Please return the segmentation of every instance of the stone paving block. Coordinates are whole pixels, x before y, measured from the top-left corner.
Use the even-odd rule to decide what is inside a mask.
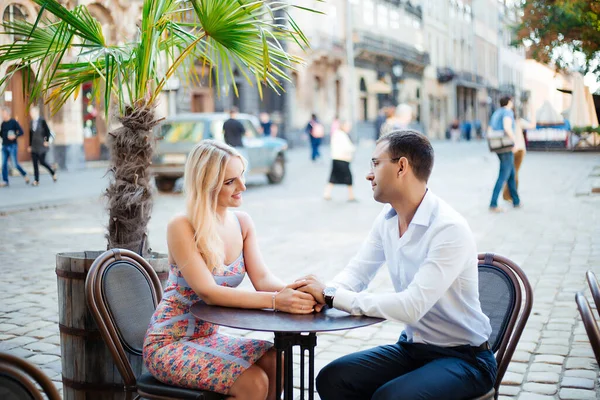
[[[521,390],[520,386],[519,386],[500,385],[499,392],[500,395],[511,396],[516,396]]]
[[[517,373],[513,372],[506,372],[502,380],[501,384],[504,385],[521,385],[524,379],[524,374]]]
[[[536,393],[526,392],[521,392],[521,394],[515,399],[520,400],[553,400],[556,398],[552,395],[544,395]]]
[[[596,400],[596,395],[595,391],[579,389],[564,388],[559,391],[559,398],[562,400]]]
[[[523,374],[527,371],[528,367],[528,363],[512,362],[508,365],[507,371]]]
[[[591,347],[592,346],[582,347],[576,347],[574,346],[570,349],[569,356],[574,357],[595,358],[594,353]]]
[[[35,354],[28,359],[33,363],[38,365],[42,365],[47,364],[54,361],[59,361],[60,363],[60,358],[54,355],[39,354]]]
[[[555,395],[558,391],[558,386],[555,384],[546,384],[540,383],[528,382],[523,385],[523,392],[529,392],[537,394],[546,395]]]
[[[528,352],[522,351],[517,351],[519,350],[515,351],[511,360],[513,362],[518,362],[527,363],[531,360],[532,354]]]
[[[45,343],[36,341],[26,345],[23,347],[26,349],[37,352],[46,352],[57,349],[59,347],[53,344]]]
[[[552,364],[561,365],[564,363],[565,357],[561,356],[551,355],[536,355],[534,358],[534,362],[545,363]]]
[[[550,338],[543,338],[540,340],[540,344],[545,345],[554,345],[565,346],[569,346],[570,342],[570,338],[556,338],[552,337]]]
[[[0,351],[3,351],[10,350],[17,347],[21,347],[25,345],[36,341],[36,339],[30,337],[24,336],[19,336],[0,342]]]
[[[53,344],[60,345],[60,336],[58,335],[55,335],[51,336],[44,338],[44,342]]]
[[[536,348],[538,344],[533,342],[520,341],[518,344],[516,349],[520,351],[525,351],[529,353],[533,353]]]
[[[4,341],[15,337],[15,335],[11,334],[0,334],[0,341]]]
[[[594,389],[595,385],[595,379],[589,379],[577,377],[564,377],[560,383],[561,387],[571,388],[586,389],[590,390]]]
[[[560,377],[558,373],[546,372],[528,372],[526,379],[527,382],[531,382],[551,384],[559,382]]]
[[[588,379],[594,380],[598,377],[598,372],[593,370],[573,369],[571,370],[567,370],[564,372],[564,376],[567,377],[572,377]]]
[[[549,345],[541,345],[535,350],[536,354],[545,354],[562,356],[566,356],[569,352],[569,347],[567,346]]]
[[[530,365],[529,370],[531,372],[549,372],[559,374],[561,373],[563,369],[561,365],[550,364],[546,363],[534,363]]]
[[[594,360],[590,358],[568,357],[566,360],[566,369],[585,369],[594,370],[598,368],[598,366]]]

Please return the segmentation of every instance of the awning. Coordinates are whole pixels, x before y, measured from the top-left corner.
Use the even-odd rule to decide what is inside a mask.
[[[392,86],[387,83],[381,80],[377,80],[377,81],[367,85],[367,89],[368,93],[377,94],[388,94],[392,93]]]

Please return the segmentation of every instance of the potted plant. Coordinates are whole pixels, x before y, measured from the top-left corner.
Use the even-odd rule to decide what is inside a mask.
[[[13,65],[0,81],[1,91],[17,70],[33,71],[36,77],[26,82],[31,101],[42,98],[54,114],[73,96],[77,96],[83,84],[91,82],[98,97],[102,99],[106,116],[113,112],[121,125],[109,133],[110,163],[110,182],[106,192],[108,216],[107,247],[128,249],[152,259],[146,239],[153,200],[153,190],[149,168],[152,158],[154,139],[152,128],[159,123],[154,111],[160,95],[168,80],[178,74],[195,76],[195,63],[201,62],[218,85],[232,83],[236,92],[232,65],[236,66],[249,81],[255,81],[259,92],[264,84],[276,90],[281,89],[288,69],[294,69],[302,60],[287,53],[279,42],[293,40],[302,47],[307,45],[306,39],[288,12],[290,7],[298,7],[281,1],[251,0],[144,0],[136,37],[126,43],[106,43],[100,24],[83,4],[67,10],[59,0],[33,0],[41,9],[34,23],[17,20],[3,23],[4,33],[16,38],[13,43],[0,46],[0,65]],[[63,363],[63,380],[65,393],[85,392],[89,398],[106,398],[103,390],[122,391],[119,376],[106,349],[98,335],[84,302],[84,280],[91,263],[100,252],[57,254],[57,266],[59,301],[59,322]],[[155,269],[166,263],[156,257]],[[288,25],[274,15],[287,16]]]

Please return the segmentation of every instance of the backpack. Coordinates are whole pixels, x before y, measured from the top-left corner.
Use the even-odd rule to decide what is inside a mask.
[[[321,124],[317,122],[313,122],[312,126],[312,130],[311,135],[315,138],[323,138],[325,135],[325,130],[322,124]]]

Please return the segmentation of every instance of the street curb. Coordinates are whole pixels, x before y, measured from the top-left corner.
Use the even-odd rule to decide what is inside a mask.
[[[0,210],[0,217],[12,215],[33,211],[37,211],[47,209],[55,209],[67,206],[74,205],[78,205],[86,203],[90,201],[98,200],[101,196],[91,196],[91,197],[75,199],[66,199],[40,203],[21,204],[13,207],[7,207]]]

